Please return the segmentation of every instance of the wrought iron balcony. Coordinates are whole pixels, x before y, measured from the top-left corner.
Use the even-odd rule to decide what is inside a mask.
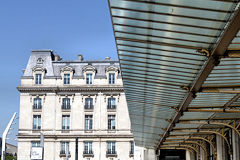
[[[116,110],[116,105],[107,105],[107,109],[110,110]]]
[[[70,110],[71,109],[71,105],[62,105],[62,110]]]
[[[58,156],[62,157],[66,157],[66,151],[65,150],[61,150],[60,153],[60,155]],[[71,154],[69,150],[68,153],[68,157],[71,157]]]
[[[107,152],[106,150],[106,156],[109,157],[117,157],[117,152],[112,150],[108,150]]]
[[[90,151],[83,151],[83,157],[94,157],[94,154],[92,150],[88,150]]]
[[[86,110],[93,110],[94,106],[92,105],[85,105],[84,108]]]
[[[33,110],[41,110],[42,109],[42,105],[40,105],[34,104],[33,106]]]

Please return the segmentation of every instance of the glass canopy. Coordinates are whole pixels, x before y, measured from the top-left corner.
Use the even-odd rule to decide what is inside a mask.
[[[109,5],[113,27],[125,90],[132,128],[136,145],[158,149],[182,129],[213,129],[221,127],[224,122],[230,124],[235,120],[239,120],[240,114],[239,106],[240,88],[240,34],[239,30],[240,26],[239,21],[240,14],[239,8],[240,2],[237,0],[230,0],[226,1],[218,0],[178,0],[109,0]],[[195,134],[187,130],[183,133],[189,136]],[[212,124],[204,122],[215,122]]]

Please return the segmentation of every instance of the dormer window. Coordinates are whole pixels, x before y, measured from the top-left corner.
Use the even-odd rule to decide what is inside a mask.
[[[35,74],[35,84],[38,84],[36,85],[42,84],[42,74]]]
[[[86,76],[86,84],[92,84],[92,73],[87,73]]]
[[[70,84],[70,74],[64,74],[64,84]]]
[[[39,85],[43,84],[43,77],[45,76],[46,70],[46,69],[40,66],[35,66],[32,70],[33,75],[34,79],[33,84]]]
[[[86,80],[86,84],[89,85],[93,84],[93,80],[96,73],[96,68],[90,65],[88,65],[84,67],[83,70],[83,75],[85,76]]]
[[[116,77],[118,73],[118,71],[119,71],[117,67],[113,66],[110,66],[106,68],[106,73],[108,80],[108,84],[115,84],[116,82]]]
[[[115,73],[109,73],[109,84],[115,84]]]
[[[68,66],[66,66],[62,68],[61,69],[61,75],[63,80],[63,84],[65,85],[69,85],[71,83],[71,79],[73,75],[74,71],[72,67],[67,65]]]

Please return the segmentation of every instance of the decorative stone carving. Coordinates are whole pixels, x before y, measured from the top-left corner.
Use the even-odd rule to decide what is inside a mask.
[[[120,70],[116,67],[114,66],[110,66],[106,68],[105,71],[107,72],[111,71],[118,72]]]
[[[66,66],[60,69],[62,70],[59,71],[64,72],[73,72],[75,70],[70,66]]]
[[[38,58],[37,60],[37,64],[43,64],[44,60],[42,58]]]
[[[96,69],[96,68],[90,65],[86,65],[88,66],[83,67],[82,71],[85,72],[89,71],[94,72],[98,71]]]
[[[40,66],[36,66],[32,68],[32,71],[35,72],[46,72],[46,69]]]

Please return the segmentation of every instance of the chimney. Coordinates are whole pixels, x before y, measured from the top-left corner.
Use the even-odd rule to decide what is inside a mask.
[[[110,60],[110,57],[106,57],[105,60]]]
[[[79,61],[83,61],[83,57],[80,53],[78,56],[78,59]]]
[[[57,54],[55,54],[54,57],[54,61],[60,61],[61,59],[59,55]]]

